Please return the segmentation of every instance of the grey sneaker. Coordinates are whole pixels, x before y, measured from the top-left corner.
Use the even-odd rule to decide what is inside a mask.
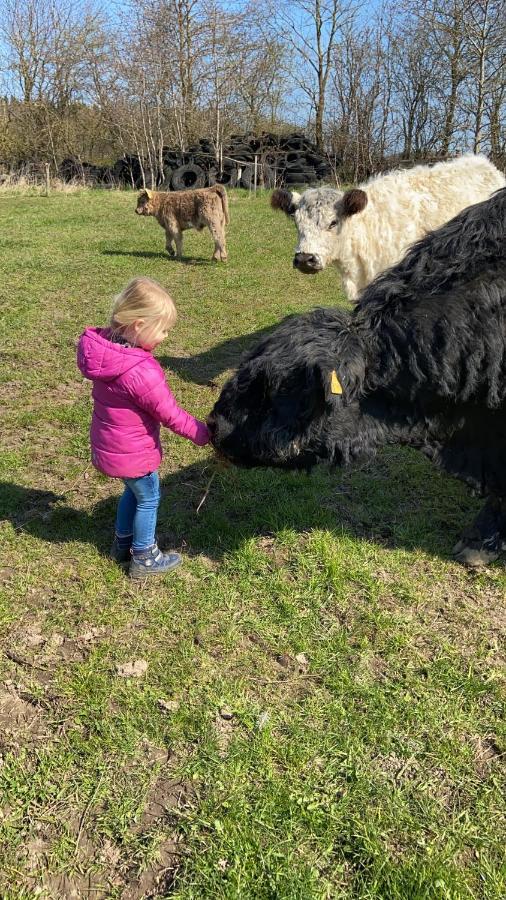
[[[183,561],[181,556],[177,553],[169,553],[165,554],[160,551],[156,542],[152,547],[133,553],[129,569],[129,574],[132,579],[141,579],[150,576],[166,574],[180,565]]]
[[[115,536],[110,551],[110,558],[118,564],[124,564],[130,562],[131,558],[131,548],[133,537],[132,535],[127,537],[119,536],[115,534]]]

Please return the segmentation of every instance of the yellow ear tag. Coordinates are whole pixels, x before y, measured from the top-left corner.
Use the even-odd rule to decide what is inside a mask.
[[[331,392],[334,394],[339,394],[339,395],[343,393],[343,389],[341,384],[337,377],[336,372],[332,370],[331,377]]]

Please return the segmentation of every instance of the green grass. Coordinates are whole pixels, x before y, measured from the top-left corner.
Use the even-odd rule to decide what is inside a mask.
[[[212,264],[209,234],[187,234],[183,263],[165,257],[163,233],[154,221],[135,218],[133,194],[87,192],[45,197],[1,196],[0,249],[2,455],[0,469],[0,897],[89,897],[253,898],[259,900],[505,898],[505,848],[504,707],[506,569],[500,564],[473,574],[451,562],[451,546],[479,505],[462,485],[432,468],[419,454],[394,448],[354,471],[300,475],[263,471],[220,470],[200,513],[196,511],[212,472],[212,455],[166,432],[159,531],[164,544],[182,550],[186,564],[171,577],[137,587],[107,558],[119,485],[89,468],[90,389],[75,369],[75,341],[84,326],[106,323],[112,298],[134,274],[152,275],[172,292],[180,314],[176,329],[158,352],[179,402],[204,417],[241,352],[287,313],[344,302],[335,270],[310,279],[291,270],[294,232],[287,219],[270,211],[266,197],[232,193],[228,265]],[[143,659],[149,667],[139,679],[118,677],[116,665]]]

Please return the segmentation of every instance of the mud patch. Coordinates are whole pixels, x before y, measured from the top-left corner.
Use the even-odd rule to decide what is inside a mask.
[[[18,750],[22,746],[29,745],[49,738],[50,730],[42,707],[35,698],[30,702],[22,698],[20,689],[13,684],[5,683],[0,686],[0,749],[4,752],[10,752]]]
[[[189,803],[192,793],[189,786],[163,772],[156,780],[149,791],[144,809],[138,821],[130,829],[130,834],[138,839],[139,846],[151,846],[142,864],[133,865],[125,847],[116,844],[107,836],[100,845],[93,822],[93,811],[86,808],[81,817],[76,817],[69,822],[47,825],[25,844],[20,852],[19,863],[23,865],[26,881],[33,887],[42,888],[41,896],[50,900],[80,900],[91,897],[101,900],[114,896],[126,900],[147,900],[152,897],[165,896],[175,882],[183,853],[181,838],[175,829],[177,822],[176,815]],[[54,846],[60,842],[65,834],[67,844],[74,845],[73,857],[67,865],[66,871],[54,872],[48,871],[54,863]]]
[[[227,754],[229,746],[232,740],[236,726],[234,722],[234,718],[233,713],[229,713],[228,709],[223,708],[216,713],[214,720],[214,726],[216,741],[220,758],[225,758]]]
[[[495,737],[490,735],[486,736],[474,735],[469,738],[474,753],[476,769],[480,775],[485,776],[493,765],[506,756],[506,751],[502,751]]]
[[[378,754],[372,761],[373,769],[382,780],[387,780],[397,787],[427,793],[446,810],[451,810],[457,795],[456,787],[443,768],[431,765],[425,767],[414,754],[406,759],[392,753],[387,755]]]
[[[41,623],[35,621],[27,625],[16,629],[10,636],[11,645],[23,650],[22,655],[10,653],[9,658],[20,665],[29,668],[41,669],[50,668],[49,664],[59,660],[66,662],[82,662],[87,658],[94,644],[106,634],[107,629],[99,627],[84,627],[82,633],[74,637],[67,637],[57,632],[48,635],[43,632]]]
[[[182,845],[180,835],[173,829],[175,812],[179,812],[189,804],[193,795],[190,786],[178,779],[174,779],[163,773],[159,777],[150,790],[143,813],[138,823],[131,829],[132,833],[146,835],[157,829],[161,832],[152,861],[141,871],[130,870],[124,882],[125,886],[120,900],[144,900],[157,896],[165,896],[174,884],[182,857]]]

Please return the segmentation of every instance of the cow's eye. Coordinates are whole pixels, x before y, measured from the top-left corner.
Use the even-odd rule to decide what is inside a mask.
[[[338,223],[337,220],[333,220],[328,226],[328,230],[331,230],[332,228],[336,227]]]

